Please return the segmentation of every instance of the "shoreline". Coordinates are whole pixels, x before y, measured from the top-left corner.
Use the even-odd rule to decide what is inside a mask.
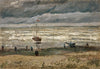
[[[30,24],[31,23],[27,24],[0,24],[0,28],[8,28],[6,27],[10,28],[9,27],[21,28],[34,27],[36,26],[36,24],[39,26],[44,27],[42,26],[48,27],[52,26],[50,27],[57,27],[55,26],[59,27],[63,26],[61,27],[90,27],[94,26],[95,27],[100,26],[100,23],[98,22],[95,23],[95,22],[92,23],[38,23]]]

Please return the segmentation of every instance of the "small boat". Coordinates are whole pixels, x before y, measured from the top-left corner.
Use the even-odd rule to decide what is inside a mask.
[[[41,43],[42,37],[41,39],[38,35],[37,37],[37,31],[39,30],[36,30],[36,37],[35,35],[32,39],[37,43],[35,44],[41,44]],[[38,22],[41,20],[36,20]],[[37,29],[37,25],[36,23],[36,27]]]
[[[36,36],[32,38],[35,42],[36,40],[36,44],[41,44],[41,40],[43,40],[39,37],[36,37]]]

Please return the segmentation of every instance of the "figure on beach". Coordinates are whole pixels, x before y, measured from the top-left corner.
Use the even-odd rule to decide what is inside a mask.
[[[39,54],[39,53],[36,49],[35,54],[37,57]]]
[[[15,47],[14,50],[17,51],[17,47]]]
[[[66,44],[64,42],[64,48],[66,48]]]
[[[33,47],[31,45],[31,51],[33,51]]]
[[[2,46],[2,51],[4,51],[4,46]]]

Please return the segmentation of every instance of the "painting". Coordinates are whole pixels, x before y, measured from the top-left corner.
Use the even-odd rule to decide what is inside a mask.
[[[0,0],[0,69],[100,69],[100,0]]]

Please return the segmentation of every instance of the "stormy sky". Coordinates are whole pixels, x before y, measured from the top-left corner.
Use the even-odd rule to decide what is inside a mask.
[[[45,24],[49,23],[49,24],[51,23],[56,25],[57,23],[62,24],[66,24],[66,26],[71,24],[76,25],[86,25],[90,23],[91,26],[91,24],[93,25],[97,24],[98,26],[100,23],[99,24],[100,20],[100,1],[98,0],[82,1],[78,0],[70,1],[66,0],[62,0],[62,2],[43,2],[39,1],[39,3],[37,0],[37,2],[33,0],[0,0],[0,27],[9,26],[7,27],[14,25],[14,24],[26,26],[24,25],[30,25],[36,23],[45,23]],[[39,22],[36,21],[39,20]]]

